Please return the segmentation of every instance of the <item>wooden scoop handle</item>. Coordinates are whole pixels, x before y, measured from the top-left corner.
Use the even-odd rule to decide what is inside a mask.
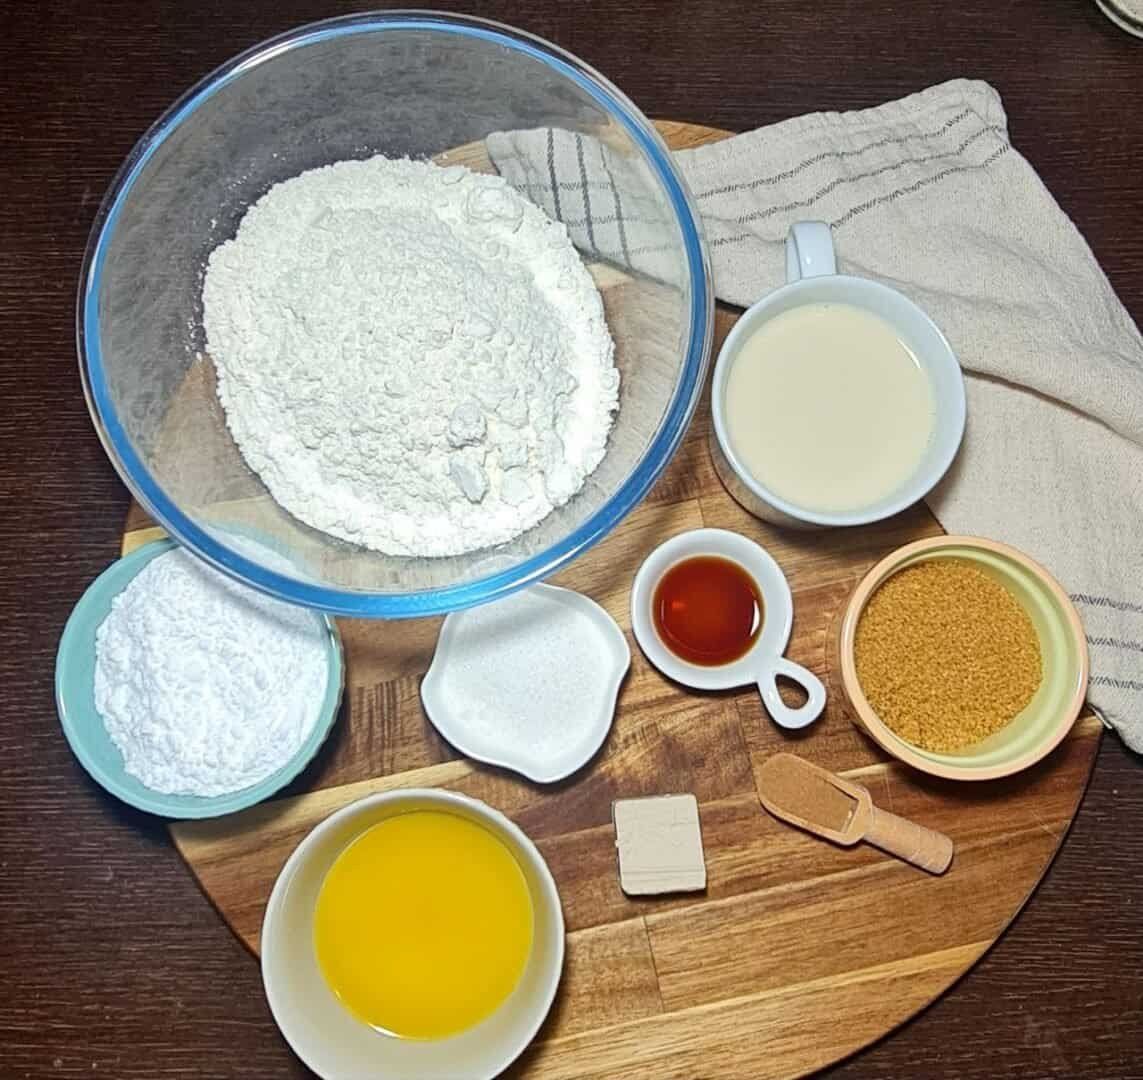
[[[953,855],[953,844],[950,837],[873,806],[864,839],[885,851],[933,874],[942,874],[951,863]]]

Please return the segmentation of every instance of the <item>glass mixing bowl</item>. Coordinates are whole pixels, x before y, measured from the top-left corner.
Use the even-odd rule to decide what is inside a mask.
[[[329,20],[274,38],[232,60],[184,95],[142,138],[122,167],[96,218],[80,285],[77,330],[81,369],[90,410],[107,452],[138,501],[178,540],[224,572],[285,600],[346,615],[392,618],[435,614],[491,600],[554,572],[607,534],[645,495],[682,440],[704,382],[712,329],[711,278],[697,213],[662,140],[640,111],[605,78],[557,47],[500,24],[432,13],[398,12]],[[581,235],[587,216],[563,200],[564,220],[601,289],[621,375],[620,405],[603,461],[578,494],[514,541],[454,558],[382,555],[309,528],[277,505],[231,439],[214,387],[214,366],[204,354],[201,292],[205,261],[216,245],[233,236],[246,208],[279,181],[332,161],[380,154],[461,162],[492,171],[485,140],[490,134],[544,131],[579,140],[610,165],[597,227],[624,209],[623,251],[602,255]],[[638,248],[626,243],[638,230]]]

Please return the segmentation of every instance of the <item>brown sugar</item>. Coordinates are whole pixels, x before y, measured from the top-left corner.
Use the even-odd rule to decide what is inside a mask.
[[[1039,638],[1028,614],[1004,585],[964,559],[932,558],[905,568],[885,581],[869,599],[854,634],[856,675],[866,698],[881,720],[903,739],[925,750],[940,752],[958,749],[982,740],[1008,724],[1028,704],[1043,679]]]

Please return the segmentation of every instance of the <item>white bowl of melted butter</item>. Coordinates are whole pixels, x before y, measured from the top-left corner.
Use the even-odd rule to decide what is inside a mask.
[[[857,525],[888,518],[924,497],[947,471],[959,448],[966,420],[963,375],[952,348],[934,322],[907,297],[873,280],[838,274],[828,225],[807,221],[792,227],[787,243],[788,283],[747,310],[725,341],[716,365],[712,391],[713,432],[711,442],[715,468],[727,489],[750,513],[775,523],[798,527]]]
[[[485,803],[454,791],[410,788],[377,793],[352,802],[321,822],[298,844],[277,879],[266,910],[260,940],[263,981],[270,1009],[282,1034],[302,1061],[323,1080],[492,1080],[530,1044],[554,1001],[564,962],[564,923],[556,884],[539,850],[511,820]]]

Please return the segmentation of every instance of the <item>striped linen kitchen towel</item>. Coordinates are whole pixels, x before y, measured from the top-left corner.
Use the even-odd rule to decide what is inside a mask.
[[[795,220],[820,219],[832,225],[841,271],[879,279],[907,294],[925,309],[946,333],[967,372],[968,421],[964,445],[949,475],[927,502],[947,531],[987,536],[1012,544],[1044,563],[1069,590],[1084,620],[1091,653],[1090,701],[1133,749],[1143,753],[1143,340],[1081,235],[1008,138],[1006,116],[996,90],[981,81],[956,80],[869,110],[803,116],[675,156],[703,215],[719,299],[746,306],[785,281],[785,233]],[[489,135],[489,155],[507,180],[564,223],[584,254],[669,281],[677,272],[649,233],[663,211],[633,198],[629,171],[640,167],[598,140],[561,129]]]

